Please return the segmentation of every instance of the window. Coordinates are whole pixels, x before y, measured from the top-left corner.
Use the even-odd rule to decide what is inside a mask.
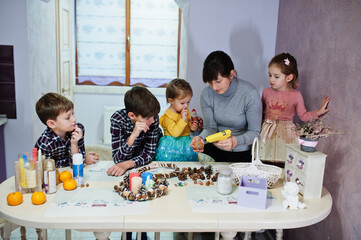
[[[94,1],[76,0],[76,85],[113,85],[122,86],[143,85],[149,87],[158,87],[165,86],[170,80],[179,76],[179,67],[180,11],[178,5],[172,0],[100,0]]]

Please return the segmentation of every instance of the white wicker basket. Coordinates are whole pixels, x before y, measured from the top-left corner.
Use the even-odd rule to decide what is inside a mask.
[[[234,163],[229,166],[233,171],[233,177],[240,183],[242,176],[251,176],[265,178],[267,179],[267,184],[268,188],[272,188],[272,187],[278,180],[281,176],[282,172],[282,168],[277,167],[271,165],[263,164],[259,158],[259,147],[258,138],[255,138],[253,142],[252,149],[252,163]]]

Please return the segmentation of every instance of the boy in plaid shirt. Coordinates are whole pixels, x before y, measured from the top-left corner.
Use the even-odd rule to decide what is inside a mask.
[[[76,153],[81,153],[85,159],[85,164],[92,164],[97,162],[99,158],[96,153],[92,152],[85,154],[84,137],[84,127],[81,123],[76,123],[76,119],[73,112],[74,107],[72,102],[65,97],[55,93],[47,93],[40,98],[36,104],[36,111],[39,118],[47,127],[35,144],[35,148],[40,149],[42,153],[48,158],[54,159],[57,168],[71,166],[72,164],[72,155]]]
[[[112,157],[115,163],[115,165],[108,169],[107,173],[108,175],[119,176],[123,175],[128,169],[145,165],[151,162],[155,152],[159,138],[160,129],[159,128],[159,120],[160,104],[156,98],[147,88],[139,86],[135,86],[125,94],[124,100],[125,108],[117,111],[111,116],[111,127],[110,131],[112,136]]]

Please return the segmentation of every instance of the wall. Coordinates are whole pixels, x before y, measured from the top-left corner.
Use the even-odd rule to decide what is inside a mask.
[[[5,148],[5,153],[7,169],[7,176],[13,176],[13,162],[17,160],[18,153],[28,151],[32,149],[31,136],[31,123],[30,84],[28,73],[29,64],[28,57],[27,27],[26,10],[26,2],[24,1],[2,0],[0,4],[0,44],[5,45],[14,45],[15,81],[16,107],[17,109],[17,119],[9,119],[7,123],[4,126]]]
[[[314,1],[310,0],[298,1],[280,0],[276,53],[289,52],[296,57],[299,67],[301,89],[307,109],[317,109],[325,95],[330,96],[331,100],[329,106],[331,110],[327,122],[331,124],[334,129],[345,131],[346,133],[321,140],[317,148],[328,155],[326,162],[326,168],[324,178],[324,185],[331,193],[333,200],[333,207],[331,213],[324,221],[310,227],[285,231],[285,239],[361,239],[361,229],[360,220],[361,210],[360,206],[361,186],[360,180],[361,164],[360,158],[361,154],[360,146],[361,140],[361,102],[358,98],[361,84],[361,46],[361,2],[357,0],[340,1],[334,0],[324,0]]]
[[[42,94],[51,91],[57,91],[56,50],[55,0],[44,1],[24,0],[1,0],[0,5],[0,44],[14,45],[15,71],[17,112],[17,119],[9,119],[4,128],[6,164],[7,166],[6,172],[8,177],[14,175],[13,162],[16,160],[19,153],[28,152],[32,149],[36,140],[45,127],[39,120],[35,112],[35,104]]]
[[[199,102],[201,89],[205,86],[202,80],[202,73],[203,61],[210,52],[217,50],[222,50],[228,53],[233,60],[239,77],[253,83],[261,93],[264,88],[268,85],[267,78],[267,63],[274,54],[276,41],[276,34],[278,14],[278,0],[247,1],[245,0],[227,0],[223,1],[213,0],[190,0],[188,51],[188,71],[186,80],[189,81],[194,91],[194,95],[191,102],[191,108],[197,109],[201,114]],[[112,106],[123,105],[123,94],[112,94],[75,92],[74,96],[75,112],[78,121],[83,123],[86,127],[85,142],[88,144],[100,144],[103,139],[103,106],[108,105]],[[162,111],[167,107],[163,92],[155,94],[161,103]]]

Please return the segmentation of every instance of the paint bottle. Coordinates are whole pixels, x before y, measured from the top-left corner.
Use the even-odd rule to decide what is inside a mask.
[[[77,153],[73,155],[73,179],[77,182],[77,186],[80,187],[83,183],[83,157],[81,153]]]

